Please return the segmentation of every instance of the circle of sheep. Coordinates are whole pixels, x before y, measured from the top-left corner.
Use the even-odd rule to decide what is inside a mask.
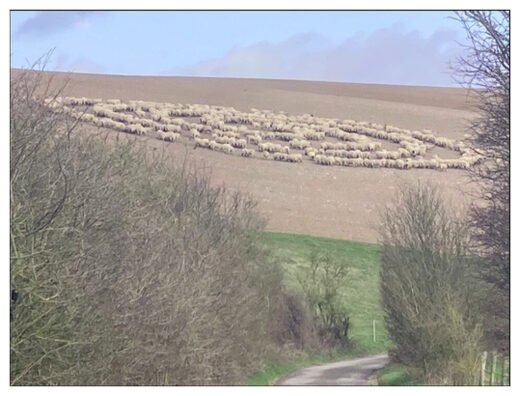
[[[192,141],[195,148],[203,148],[231,155],[238,153],[241,157],[300,163],[305,160],[320,165],[354,167],[407,169],[467,169],[480,161],[480,157],[474,153],[462,142],[439,136],[428,130],[409,130],[387,125],[350,120],[332,119],[316,117],[309,114],[297,115],[253,109],[249,112],[242,112],[233,108],[196,104],[177,104],[136,101],[123,102],[117,99],[59,97],[46,100],[46,105],[56,111],[62,111],[82,121],[96,126],[133,134],[151,136],[167,142]],[[458,153],[459,159],[442,159],[436,155],[426,158],[435,146]],[[395,150],[385,150],[381,141],[398,146]]]

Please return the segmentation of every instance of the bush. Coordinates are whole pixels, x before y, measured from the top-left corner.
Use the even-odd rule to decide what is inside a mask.
[[[263,290],[258,278],[268,279],[268,268],[263,266],[264,258],[256,240],[263,223],[255,211],[255,203],[247,197],[210,186],[209,178],[191,165],[175,166],[159,153],[153,156],[131,140],[120,142],[113,138],[114,134],[104,135],[84,131],[60,113],[51,111],[42,102],[50,94],[42,82],[42,73],[28,69],[11,80],[11,156],[10,171],[11,225],[11,299],[10,367],[11,385],[92,385],[235,384],[255,369],[271,339],[270,332],[278,323],[269,323],[270,314],[266,299],[279,299],[280,290]]]
[[[310,257],[310,265],[299,279],[300,284],[304,293],[306,301],[314,319],[318,325],[320,334],[324,342],[338,342],[344,345],[348,342],[350,322],[346,309],[339,293],[339,289],[346,281],[348,273],[348,263],[339,260],[326,253],[320,253],[312,250]]]
[[[474,261],[468,254],[468,234],[463,220],[450,215],[436,187],[418,184],[414,186],[404,186],[393,203],[383,215],[382,242],[381,293],[388,333],[395,345],[394,356],[405,365],[420,368],[424,381],[435,383],[472,383],[475,377],[482,333],[478,312],[477,283],[475,278]]]

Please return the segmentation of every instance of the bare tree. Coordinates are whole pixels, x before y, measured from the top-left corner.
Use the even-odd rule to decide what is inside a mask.
[[[272,343],[272,335],[284,332],[278,326],[297,321],[285,320],[289,310],[283,295],[279,264],[273,261],[266,265],[268,253],[259,240],[263,222],[256,212],[254,201],[249,197],[214,186],[206,173],[189,163],[181,165],[158,152],[153,154],[132,138],[116,140],[113,132],[101,135],[46,105],[46,100],[59,94],[45,84],[49,76],[35,69],[14,73],[11,80],[10,149],[10,274],[11,296],[10,345],[10,385],[111,385],[236,384],[258,369],[268,351],[280,352],[280,342]],[[269,302],[278,302],[275,310]]]
[[[478,308],[475,296],[477,288],[473,278],[472,261],[468,256],[468,237],[467,228],[461,218],[456,218],[449,211],[435,186],[418,184],[401,188],[398,195],[382,216],[381,242],[383,247],[381,259],[380,286],[387,330],[395,346],[393,352],[394,358],[413,369],[419,369],[418,376],[428,383],[471,384],[478,369],[478,357],[480,349],[481,332]]]
[[[481,273],[482,277],[490,287],[486,301],[489,309],[486,330],[488,340],[496,347],[504,351],[509,349],[510,254],[510,30],[510,11],[466,11],[455,14],[465,29],[469,43],[465,48],[467,53],[458,60],[455,70],[461,84],[472,89],[472,93],[476,95],[477,117],[470,126],[472,132],[469,142],[475,151],[484,157],[484,161],[472,171],[472,179],[480,185],[481,196],[478,203],[473,206],[471,213],[473,239],[476,243],[478,254],[486,257]]]

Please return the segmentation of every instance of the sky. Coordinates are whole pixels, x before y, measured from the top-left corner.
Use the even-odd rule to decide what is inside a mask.
[[[53,49],[47,69],[60,71],[116,74],[266,78],[413,85],[457,86],[450,72],[450,64],[463,54],[464,31],[451,12],[431,11],[11,11],[11,67],[26,67]]]

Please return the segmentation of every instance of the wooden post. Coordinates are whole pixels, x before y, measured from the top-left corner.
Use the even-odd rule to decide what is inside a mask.
[[[505,385],[504,378],[505,380],[505,356],[501,356],[500,362],[501,361],[500,365],[501,369],[501,373],[499,381],[499,385]]]
[[[487,352],[485,351],[484,351],[481,356],[481,367],[480,380],[480,384],[481,386],[485,385],[485,372],[487,356]]]
[[[375,344],[376,340],[376,335],[375,324],[375,320],[373,320],[373,341]]]
[[[496,364],[497,362],[497,352],[495,351],[493,351],[492,357],[491,376],[490,381],[490,385],[495,385]]]
[[[504,357],[502,369],[502,381],[503,385],[510,385],[509,376],[509,361],[507,357]]]

